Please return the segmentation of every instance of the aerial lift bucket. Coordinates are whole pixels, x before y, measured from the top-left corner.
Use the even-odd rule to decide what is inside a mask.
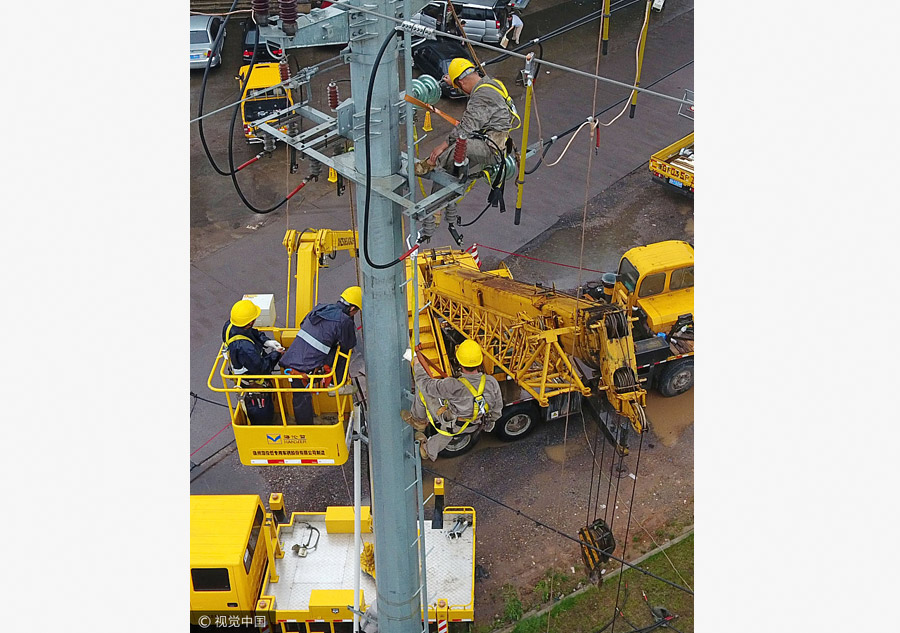
[[[254,466],[289,465],[311,466],[322,465],[341,465],[348,460],[350,428],[348,422],[352,406],[352,395],[343,393],[348,383],[350,354],[337,349],[336,362],[343,365],[342,376],[336,376],[334,369],[322,374],[308,374],[307,386],[300,386],[295,376],[280,374],[253,376],[231,374],[223,345],[215,361],[209,376],[208,385],[211,390],[226,393],[235,438],[241,463]],[[298,392],[311,392],[316,424],[299,426],[293,421],[292,394]],[[244,400],[259,397],[257,393],[271,398],[274,411],[271,424],[253,424]],[[296,335],[296,329],[259,328],[280,342],[290,342]],[[222,379],[222,387],[212,386],[215,373]]]

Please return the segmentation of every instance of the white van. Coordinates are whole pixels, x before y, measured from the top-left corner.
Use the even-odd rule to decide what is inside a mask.
[[[462,2],[453,2],[453,7],[465,30],[466,36],[473,40],[493,44],[499,43],[507,28],[507,21],[510,5],[523,10],[531,0],[519,0],[512,3],[508,0],[466,0]],[[454,21],[447,6],[447,0],[435,0],[424,7],[422,11],[412,16],[410,21],[442,31],[455,32],[449,25]]]

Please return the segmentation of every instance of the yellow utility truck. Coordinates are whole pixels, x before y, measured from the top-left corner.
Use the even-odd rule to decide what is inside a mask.
[[[282,494],[270,494],[267,509],[258,495],[191,495],[190,603],[192,631],[232,627],[276,633],[352,633],[355,603],[364,614],[377,597],[374,564],[373,520],[368,505],[360,508],[360,541],[355,540],[353,506],[332,506],[321,512],[286,512]],[[443,479],[435,479],[436,515],[425,524],[428,621],[440,624],[474,621],[475,538],[476,518],[472,507],[443,507]],[[358,587],[358,602],[353,602]]]
[[[263,138],[257,135],[257,129],[252,123],[292,106],[294,102],[290,91],[279,85],[282,81],[278,63],[262,63],[253,65],[251,73],[249,64],[241,67],[237,79],[242,87],[249,72],[250,76],[242,93],[241,113],[243,122],[243,133],[249,144],[263,143]],[[278,119],[270,119],[268,123],[277,128]],[[267,88],[273,88],[263,93],[259,92]]]
[[[650,158],[649,167],[653,180],[690,197],[694,196],[694,132],[655,153]]]
[[[436,372],[449,375],[455,370],[454,348],[466,338],[476,340],[486,356],[485,370],[496,375],[504,395],[504,412],[492,432],[504,440],[515,440],[528,434],[540,419],[552,419],[581,410],[582,397],[588,397],[607,429],[625,451],[628,425],[640,434],[646,426],[645,408],[646,389],[654,384],[663,396],[675,396],[693,386],[693,248],[685,242],[670,241],[631,249],[621,258],[618,274],[607,274],[602,287],[594,285],[583,297],[513,280],[507,267],[482,272],[470,253],[453,249],[434,249],[421,254],[406,267],[418,266],[418,297],[414,297],[410,283],[408,294],[411,338],[415,345],[415,316],[418,312],[418,345],[427,362]],[[478,440],[476,432],[456,437],[443,453],[448,456],[465,452]]]

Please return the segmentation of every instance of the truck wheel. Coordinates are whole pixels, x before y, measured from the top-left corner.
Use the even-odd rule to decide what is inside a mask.
[[[504,441],[513,441],[527,436],[535,427],[538,421],[538,411],[532,402],[522,402],[505,407],[502,417],[496,421],[493,432],[498,438]]]
[[[660,394],[666,397],[671,397],[682,394],[692,388],[694,381],[694,363],[692,357],[673,363],[662,371],[658,378],[658,390]]]
[[[453,438],[450,442],[437,456],[447,458],[457,457],[471,450],[480,438],[481,432],[480,429],[472,433],[464,433]]]

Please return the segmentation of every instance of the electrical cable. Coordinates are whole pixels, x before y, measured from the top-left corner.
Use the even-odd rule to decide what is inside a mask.
[[[596,79],[610,84],[644,93],[681,104],[690,106],[694,104],[684,99],[652,91],[642,87],[632,85],[562,65],[542,60],[542,64],[555,69],[585,77],[589,79]],[[459,36],[435,30],[432,34],[438,37],[455,40],[459,42],[467,42],[503,54],[525,60],[527,56],[515,52]],[[402,25],[408,20],[387,15],[359,6],[350,5],[344,2],[338,2],[330,5],[343,10],[366,13]]]
[[[241,189],[236,175],[240,168],[234,169],[234,131],[237,115],[240,110],[240,104],[244,102],[243,98],[234,108],[229,129],[228,142],[228,157],[230,173],[224,175],[230,175],[235,190],[243,204],[254,213],[261,214],[268,214],[278,209],[303,188],[312,177],[308,175],[299,185],[280,202],[267,209],[259,209],[248,200]],[[241,95],[243,96],[255,63],[259,34],[259,28],[254,19],[256,36],[250,66],[241,89]],[[245,163],[242,167],[250,163]]]
[[[210,55],[205,68],[200,90],[198,108],[198,128],[201,144],[210,164],[218,175],[229,175],[228,173],[220,169],[213,158],[205,138],[202,121],[203,113],[203,107],[208,77],[214,55]],[[224,37],[226,26],[230,17],[230,12],[225,18],[220,28],[212,47],[213,52],[218,48],[221,41]],[[238,3],[238,0],[234,0],[229,11],[233,11]]]
[[[683,592],[694,596],[694,592],[673,582],[656,575],[649,571],[615,556],[581,540],[544,523],[507,504],[461,482],[423,465],[423,471],[444,479],[513,512],[538,526],[553,532],[582,546],[587,547],[605,555],[612,559]]]
[[[402,255],[391,262],[386,264],[377,264],[371,260],[368,250],[368,236],[371,188],[371,162],[370,145],[371,111],[372,96],[376,76],[382,58],[391,40],[400,31],[392,30],[384,40],[375,58],[367,89],[365,115],[365,143],[366,185],[363,215],[363,252],[365,260],[370,267],[381,270],[389,268],[399,263],[404,259],[405,255]]]

